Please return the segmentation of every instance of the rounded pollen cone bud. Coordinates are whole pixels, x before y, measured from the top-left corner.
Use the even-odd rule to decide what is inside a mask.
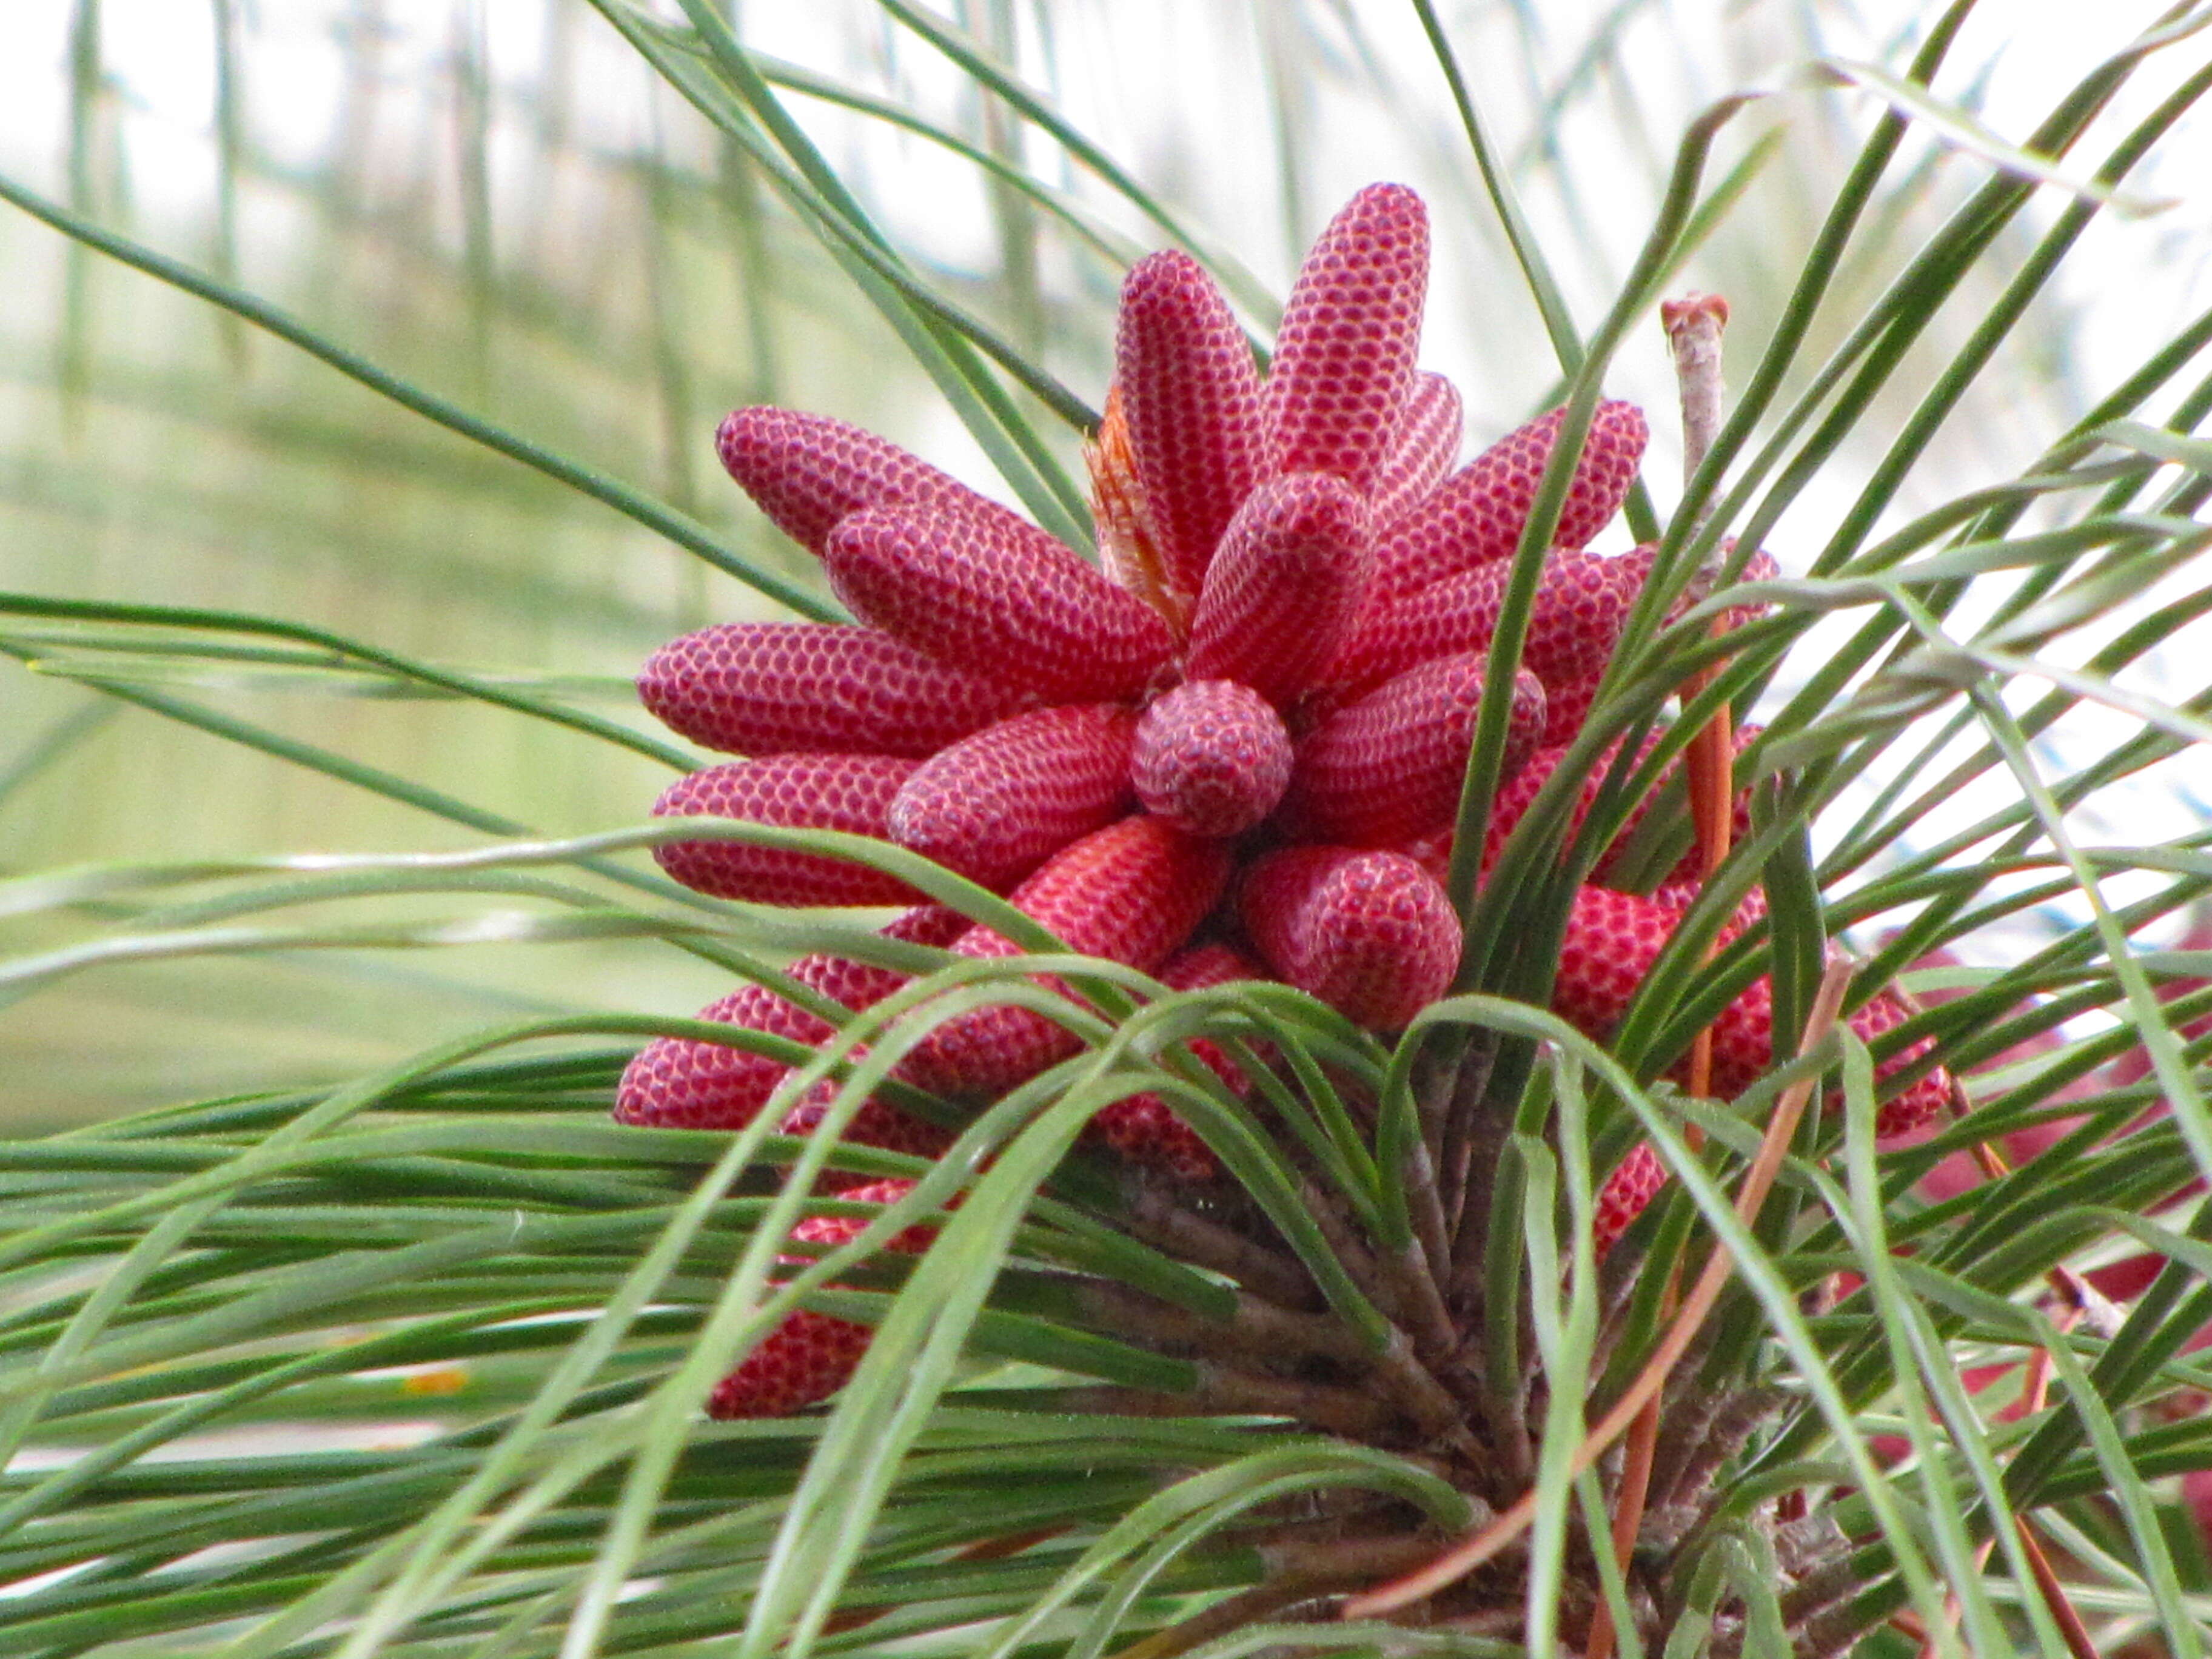
[[[1095,832],[1055,854],[1009,896],[1014,907],[1049,929],[1074,951],[1152,972],[1182,945],[1218,900],[1227,878],[1231,856],[1221,842],[1189,836],[1156,817],[1139,814]],[[1000,1094],[1075,1052],[1079,1041],[1054,1021],[1031,1009],[990,1005],[939,1023],[909,1054],[900,1067],[902,1077],[936,1093],[971,1096]],[[951,949],[975,957],[1018,955],[1011,940],[979,926],[961,935]]]
[[[1418,195],[1402,185],[1376,184],[1360,191],[1330,222],[1301,264],[1278,331],[1274,359],[1262,392],[1262,415],[1273,472],[1316,471],[1334,474],[1364,496],[1376,483],[1412,386],[1428,275],[1429,242],[1425,209]]]
[[[1597,1196],[1593,1230],[1595,1253],[1601,1260],[1669,1179],[1665,1166],[1650,1144],[1639,1142],[1610,1174]]]
[[[1241,681],[1279,708],[1304,690],[1337,653],[1360,605],[1367,550],[1368,515],[1362,500],[1345,483],[1324,473],[1305,472],[1285,476],[1255,489],[1232,520],[1208,574],[1193,619],[1188,665],[1189,678]]]
[[[614,1115],[618,1121],[636,1126],[736,1131],[748,1125],[792,1067],[779,1060],[705,1041],[664,1036],[649,1042],[629,1062],[617,1087]],[[702,1011],[698,1018],[811,1044],[820,1043],[832,1034],[829,1024],[760,984],[749,984]],[[787,969],[790,978],[853,1011],[868,1008],[908,981],[904,974],[844,957],[819,953],[799,958]],[[963,915],[945,906],[924,905],[909,910],[880,930],[884,937],[932,946],[946,946],[970,925]]]
[[[1329,717],[1302,743],[1283,815],[1301,838],[1376,848],[1410,842],[1451,821],[1457,806],[1485,686],[1486,659],[1478,652],[1421,664]],[[1543,727],[1543,690],[1536,678],[1523,671],[1514,682],[1504,775],[1509,778],[1532,756]]]
[[[1206,1143],[1155,1093],[1148,1092],[1123,1098],[1101,1109],[1092,1120],[1088,1134],[1133,1164],[1188,1181],[1212,1180],[1218,1172],[1218,1165]],[[1209,942],[1179,951],[1161,968],[1157,977],[1170,990],[1199,989],[1239,981],[1267,979],[1267,971],[1230,945]],[[1251,1080],[1215,1042],[1201,1038],[1189,1043],[1191,1052],[1240,1097],[1249,1091]]]
[[[759,623],[716,625],[684,635],[655,651],[637,678],[645,708],[678,734],[711,747],[750,756],[795,751],[862,753],[922,757],[1012,712],[1024,699],[1004,684],[944,665],[877,629],[842,624]]]
[[[1539,678],[1547,690],[1600,677],[1609,663],[1629,613],[1650,572],[1649,562],[1561,549],[1547,555],[1540,573],[1522,649],[1522,665]],[[1365,617],[1329,675],[1331,681],[1356,692],[1438,655],[1489,648],[1511,573],[1512,561],[1499,560],[1405,595]]]
[[[1012,519],[1012,514],[896,444],[840,419],[771,406],[757,406],[732,411],[717,429],[716,449],[726,469],[769,517],[793,539],[820,556],[837,521],[863,507],[938,502]]]
[[[1053,852],[1118,817],[1128,805],[1131,746],[1138,717],[1119,704],[1089,704],[1039,709],[1000,722],[940,751],[911,775],[891,803],[887,818],[890,838],[986,886],[1000,889],[1028,873]]]
[[[1460,394],[1449,378],[1432,372],[1417,373],[1383,464],[1369,495],[1370,519],[1378,532],[1405,514],[1433,490],[1455,458],[1462,434],[1462,406]]]
[[[801,1308],[787,1316],[713,1391],[706,1407],[710,1417],[720,1420],[784,1417],[830,1397],[852,1377],[872,1336],[872,1327]],[[810,1217],[793,1228],[793,1240],[830,1248],[850,1242],[870,1224],[865,1218]],[[913,1189],[911,1180],[889,1179],[852,1188],[841,1195],[843,1202],[884,1205],[896,1201]],[[916,1225],[894,1237],[885,1248],[902,1254],[918,1255],[926,1250],[936,1234],[933,1227]],[[787,1255],[786,1264],[801,1265],[810,1258]]]
[[[1057,702],[1109,701],[1140,692],[1171,655],[1175,644],[1163,616],[1140,599],[1115,585],[1049,535],[1001,511],[994,516],[926,507],[865,509],[843,520],[830,537],[823,559],[834,588],[856,616],[946,665],[975,668]]]
[[[1274,809],[1288,784],[1295,757],[1283,720],[1259,693],[1233,680],[1194,680],[1174,689],[1152,703],[1138,724],[1130,772],[1139,798],[1152,812],[1194,836],[1232,836],[1255,826]]]
[[[1382,528],[1377,538],[1369,603],[1377,606],[1430,584],[1510,555],[1516,550],[1565,412],[1561,408],[1512,432],[1438,486],[1417,508]],[[1626,495],[1649,434],[1643,412],[1632,403],[1608,401],[1600,404],[1571,483],[1553,545],[1579,550],[1610,521]]]
[[[1267,961],[1284,979],[1328,1004],[1357,1024],[1376,1030],[1395,1030],[1448,991],[1463,945],[1459,921],[1441,886],[1414,860],[1401,854],[1336,847],[1294,847],[1268,854],[1253,866],[1238,898],[1244,927]]]
[[[1240,503],[1263,475],[1259,378],[1251,349],[1219,289],[1196,260],[1177,250],[1164,250],[1138,261],[1123,281],[1118,320],[1114,375],[1140,489],[1143,513],[1172,586],[1188,599],[1198,595],[1216,546]]]
[[[884,839],[890,802],[917,765],[911,760],[880,756],[792,754],[725,763],[691,775],[665,790],[653,807],[654,815],[718,817],[780,827],[829,830]],[[862,906],[913,902],[920,896],[904,883],[860,864],[820,854],[725,842],[678,842],[656,848],[655,859],[670,877],[698,891],[715,896],[789,906]]]

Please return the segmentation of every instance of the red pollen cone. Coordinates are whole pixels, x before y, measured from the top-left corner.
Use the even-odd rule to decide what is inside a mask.
[[[1155,1093],[1146,1092],[1121,1099],[1101,1109],[1090,1125],[1090,1135],[1133,1164],[1190,1181],[1210,1180],[1218,1174],[1218,1165],[1206,1142]],[[1170,990],[1198,989],[1243,980],[1264,980],[1268,976],[1262,968],[1225,944],[1208,943],[1181,951],[1160,969],[1158,977]],[[1215,1042],[1200,1037],[1189,1044],[1191,1052],[1240,1097],[1248,1092],[1252,1082]]]
[[[1152,972],[1170,957],[1215,903],[1227,878],[1230,858],[1222,843],[1189,836],[1153,817],[1139,815],[1096,831],[1051,858],[1010,896],[1010,902],[1076,951]],[[902,1075],[933,1092],[968,1096],[1000,1094],[1076,1051],[1078,1039],[1041,1013],[1020,1006],[988,1006],[950,1018],[937,1026],[902,1062]],[[1018,954],[1015,945],[991,929],[977,927],[961,936],[951,947],[957,953],[983,957]]]
[[[1375,606],[1515,552],[1565,412],[1557,409],[1509,434],[1439,485],[1418,507],[1382,529],[1377,538],[1369,602]],[[1553,544],[1578,550],[1609,522],[1626,495],[1649,434],[1642,410],[1626,402],[1601,403],[1575,470]]]
[[[1593,1231],[1595,1254],[1601,1259],[1668,1182],[1666,1167],[1649,1143],[1638,1143],[1611,1173],[1597,1196]]]
[[[1250,347],[1218,289],[1196,260],[1178,250],[1165,250],[1138,261],[1123,282],[1119,314],[1114,377],[1142,493],[1143,513],[1173,586],[1188,599],[1198,595],[1217,544],[1241,502],[1263,475],[1259,378]]]
[[[784,1417],[830,1397],[852,1377],[872,1336],[872,1327],[801,1308],[787,1316],[715,1389],[707,1402],[709,1417],[723,1420]],[[831,1247],[849,1242],[869,1224],[866,1218],[811,1216],[793,1229],[793,1241]],[[853,1188],[842,1195],[843,1201],[883,1205],[896,1201],[914,1188],[911,1180],[890,1179]],[[916,1225],[894,1237],[885,1248],[902,1254],[921,1255],[934,1237],[935,1228]],[[801,1264],[807,1257],[784,1257],[787,1263]]]
[[[1336,653],[1359,606],[1367,543],[1368,514],[1358,496],[1340,480],[1325,474],[1304,471],[1279,478],[1252,492],[1231,523],[1200,595],[1193,621],[1187,669],[1189,678],[1240,681],[1279,708],[1306,690]]]
[[[842,624],[757,623],[718,625],[681,636],[654,653],[637,678],[641,697],[646,708],[675,732],[707,746],[750,756],[801,751],[925,757],[1012,711],[1022,697],[1006,684],[944,665],[877,629]]]
[[[726,417],[717,433],[717,451],[727,472],[781,530],[818,556],[824,551],[830,533],[842,517],[865,507],[939,502],[979,513],[1014,515],[889,441],[835,417],[769,406],[736,410]]]
[[[890,800],[916,766],[911,760],[881,756],[789,754],[726,763],[694,773],[665,790],[653,809],[656,816],[712,816],[786,828],[824,829],[882,839]],[[820,854],[723,842],[679,842],[658,847],[654,856],[670,877],[699,891],[720,897],[792,906],[862,906],[913,902],[919,896],[902,882],[859,864]]]
[[[665,1036],[649,1042],[629,1062],[617,1087],[614,1115],[618,1121],[643,1127],[738,1130],[747,1126],[791,1069],[784,1062],[716,1043]],[[761,985],[750,983],[703,1010],[697,1017],[812,1045],[831,1035],[830,1024]],[[853,1011],[868,1008],[907,981],[902,973],[819,952],[797,960],[787,969],[792,979]],[[945,906],[923,905],[908,911],[880,930],[884,937],[926,945],[946,946],[969,926],[965,917]]]
[[[1548,554],[1540,573],[1523,644],[1522,663],[1551,690],[1593,679],[1607,667],[1649,570],[1648,562],[1562,549]],[[1511,561],[1501,559],[1404,595],[1364,620],[1329,676],[1332,681],[1356,692],[1438,655],[1489,648],[1511,572]]]
[[[830,538],[824,559],[834,588],[855,615],[946,665],[973,667],[1057,702],[1108,701],[1137,694],[1168,661],[1174,643],[1164,619],[1142,599],[1115,585],[1048,534],[1003,512],[992,518],[965,512],[906,507],[863,510],[843,520]]]
[[[1409,842],[1449,822],[1456,810],[1485,684],[1486,661],[1480,652],[1440,659],[1414,668],[1330,716],[1303,742],[1282,816],[1301,838],[1361,846],[1388,846]],[[1544,721],[1541,685],[1524,671],[1515,680],[1505,769],[1508,778],[1532,755]]]
[[[887,822],[891,838],[987,886],[1000,889],[1025,875],[1051,853],[1118,817],[1130,803],[1130,747],[1138,717],[1119,704],[1085,704],[1038,709],[993,726],[942,750],[912,774],[891,802]]]
[[[1458,920],[1443,889],[1417,862],[1401,854],[1308,845],[1286,848],[1265,856],[1254,866],[1238,897],[1241,919],[1260,951],[1281,976],[1363,1025],[1379,1030],[1396,1030],[1448,989],[1463,944]]]
[[[1457,388],[1445,376],[1431,372],[1417,373],[1391,443],[1369,497],[1371,520],[1378,531],[1389,526],[1423,500],[1444,476],[1456,455],[1462,433],[1462,404]]]
[[[1272,471],[1333,473],[1364,496],[1378,478],[1413,383],[1429,264],[1427,213],[1419,196],[1401,185],[1377,184],[1363,190],[1332,219],[1302,263],[1278,331],[1275,356],[1261,396]]]
[[[1256,691],[1233,680],[1194,680],[1166,694],[1148,708],[1138,726],[1130,772],[1139,797],[1148,810],[1191,834],[1209,836],[1237,836],[1261,823],[1280,801],[1294,764],[1291,738],[1280,717]]]
[[[872,1097],[862,1103],[838,1138],[842,1144],[889,1151],[931,1160],[939,1158],[956,1139],[951,1132]],[[789,1111],[780,1126],[780,1133],[790,1137],[808,1137],[817,1132],[828,1109],[830,1086],[825,1085]],[[825,1168],[817,1179],[817,1188],[827,1194],[849,1189],[876,1178],[848,1171]]]

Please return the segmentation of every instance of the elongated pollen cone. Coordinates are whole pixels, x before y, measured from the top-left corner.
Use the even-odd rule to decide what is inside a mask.
[[[1282,814],[1302,838],[1364,846],[1389,846],[1406,842],[1446,824],[1456,811],[1486,684],[1486,661],[1479,652],[1423,663],[1331,716],[1303,742]],[[1544,726],[1541,684],[1524,671],[1513,682],[1505,775],[1510,777],[1533,753]]]
[[[1186,835],[1158,818],[1140,814],[1093,833],[1049,860],[1009,897],[1015,908],[1040,922],[1076,951],[1151,971],[1160,966],[1190,934],[1219,896],[1227,878],[1230,855],[1221,843]],[[910,1052],[901,1070],[909,1080],[940,1094],[981,1096],[1000,1094],[1075,1052],[1079,1041],[1057,1023],[1032,1009],[996,1004],[942,1021]],[[1016,946],[993,930],[976,927],[952,945],[957,953],[981,957],[1017,955]]]
[[[708,1402],[708,1416],[723,1420],[784,1417],[830,1397],[852,1377],[872,1337],[872,1327],[801,1308],[786,1317],[714,1390]],[[870,1224],[865,1218],[821,1216],[804,1219],[793,1230],[793,1240],[828,1249],[850,1242]],[[842,1202],[886,1205],[903,1197],[914,1188],[911,1180],[889,1179],[851,1189],[841,1195]],[[926,1250],[936,1234],[933,1228],[916,1225],[893,1237],[886,1249],[916,1255]],[[786,1264],[802,1265],[809,1257],[787,1256]]]
[[[692,774],[666,790],[653,809],[656,816],[717,817],[786,828],[830,830],[884,840],[890,802],[916,766],[913,761],[886,757],[807,754],[729,763]],[[857,863],[820,854],[726,842],[678,842],[658,847],[654,856],[672,878],[714,896],[791,906],[859,906],[914,902],[920,896],[904,883]]]
[[[736,410],[725,418],[717,433],[717,452],[727,472],[781,529],[818,556],[824,551],[830,533],[842,517],[865,507],[939,502],[971,511],[1012,515],[894,443],[842,420],[769,405]]]
[[[1117,704],[1086,704],[1039,709],[999,724],[941,751],[910,775],[891,803],[888,821],[891,837],[987,886],[1000,888],[1022,878],[1054,851],[1121,816],[1130,801],[1129,759],[1137,716]]]
[[[1649,562],[1561,549],[1546,556],[1539,577],[1522,647],[1522,665],[1535,674],[1547,689],[1581,684],[1602,673],[1618,644],[1624,623],[1649,574]],[[1416,591],[1364,617],[1330,674],[1331,680],[1356,692],[1438,656],[1489,648],[1511,573],[1512,561],[1502,559]]]
[[[1347,485],[1324,473],[1299,473],[1279,478],[1252,493],[1230,526],[1207,578],[1193,620],[1187,671],[1192,679],[1239,681],[1279,708],[1306,690],[1340,649],[1360,605],[1367,559],[1368,516],[1363,501]]]
[[[1129,696],[1143,690],[1169,659],[1175,644],[1161,613],[1108,580],[1054,538],[1011,516],[909,507],[861,510],[842,521],[830,538],[824,561],[835,589],[855,615],[944,664],[977,672],[1056,702],[1103,702]]]
[[[652,713],[679,734],[711,747],[750,756],[804,750],[923,757],[1014,710],[1024,698],[1005,684],[940,664],[877,629],[848,625],[799,623],[720,624],[681,636],[654,653],[637,678],[641,701]]]
[[[1515,552],[1565,413],[1557,409],[1509,434],[1436,488],[1418,507],[1384,528],[1377,541],[1369,603],[1376,605]],[[1581,548],[1611,520],[1630,488],[1649,433],[1644,416],[1634,404],[1601,403],[1571,478],[1565,508],[1552,542],[1555,547]]]
[[[1394,523],[1432,491],[1455,460],[1462,434],[1462,406],[1460,393],[1449,380],[1438,373],[1417,373],[1383,463],[1368,496],[1372,520],[1378,530]]]
[[[1413,384],[1428,274],[1429,253],[1426,210],[1416,193],[1401,185],[1378,184],[1362,190],[1332,220],[1302,263],[1278,331],[1275,356],[1261,398],[1272,466],[1276,472],[1315,471],[1334,474],[1364,496],[1376,483]]]
[[[1638,1143],[1613,1171],[1598,1194],[1593,1231],[1595,1253],[1601,1259],[1663,1187],[1668,1177],[1663,1163],[1648,1143]]]
[[[1218,1174],[1218,1165],[1207,1145],[1156,1092],[1126,1097],[1102,1109],[1091,1123],[1090,1135],[1133,1164],[1188,1181],[1208,1181]],[[1158,977],[1170,990],[1194,990],[1243,980],[1266,980],[1263,968],[1231,947],[1217,942],[1193,946],[1177,953],[1160,969]],[[1190,1043],[1191,1052],[1240,1097],[1249,1092],[1252,1081],[1215,1042],[1201,1038]]]
[[[617,1088],[614,1115],[618,1121],[646,1127],[738,1131],[749,1125],[791,1068],[780,1060],[702,1040],[664,1036],[647,1043],[626,1067]],[[829,1024],[761,985],[751,983],[702,1010],[698,1018],[809,1044],[818,1044],[832,1034]],[[873,1006],[907,981],[903,974],[844,957],[817,953],[795,961],[787,970],[792,979],[854,1012]],[[957,911],[926,904],[908,911],[880,930],[884,937],[926,945],[946,946],[970,925]]]
[[[1141,489],[1144,515],[1175,590],[1188,599],[1198,594],[1216,546],[1237,507],[1263,474],[1259,380],[1251,349],[1218,289],[1194,259],[1177,250],[1166,250],[1138,261],[1124,280],[1118,322],[1115,380]]]

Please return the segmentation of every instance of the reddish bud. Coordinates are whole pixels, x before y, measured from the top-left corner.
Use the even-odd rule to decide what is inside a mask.
[[[1348,486],[1325,473],[1291,473],[1260,488],[1248,497],[1226,531],[1194,616],[1188,665],[1189,678],[1238,680],[1279,707],[1310,685],[1339,648],[1358,606],[1364,566],[1368,519],[1364,503]]]
[[[884,839],[890,802],[916,765],[910,760],[880,756],[792,754],[725,763],[689,775],[667,789],[653,806],[655,815],[717,817],[780,827],[828,830]],[[904,883],[854,862],[820,854],[725,842],[679,842],[656,848],[655,858],[672,878],[714,896],[791,906],[861,906],[910,902],[919,896]]]
[[[1441,887],[1413,860],[1395,853],[1310,846],[1286,848],[1262,858],[1253,866],[1238,899],[1242,921],[1262,955],[1284,979],[1327,1003],[1356,1023],[1379,1030],[1397,1029],[1448,990],[1463,944],[1458,920]]]
[[[1146,713],[1138,726],[1130,772],[1139,797],[1151,811],[1195,836],[1235,836],[1257,824],[1274,809],[1289,781],[1294,757],[1284,721],[1258,693],[1233,680],[1200,680],[1187,683],[1162,696]]]
[[[891,803],[887,820],[891,838],[988,887],[1003,887],[1026,874],[1050,853],[1115,817],[1128,805],[1131,743],[1138,719],[1119,704],[1088,704],[1038,709],[998,724],[940,751],[911,775]]]
[[[1413,384],[1430,256],[1425,210],[1418,195],[1402,185],[1377,184],[1362,191],[1331,220],[1301,264],[1278,331],[1275,357],[1261,397],[1272,469],[1277,472],[1316,471],[1334,474],[1364,495],[1375,485]]]
[[[1139,692],[1166,662],[1174,647],[1165,620],[1139,598],[1115,586],[1052,537],[1011,515],[902,507],[863,510],[842,520],[830,538],[823,558],[835,589],[856,616],[945,664],[982,668],[992,677],[1059,702],[1111,701]]]

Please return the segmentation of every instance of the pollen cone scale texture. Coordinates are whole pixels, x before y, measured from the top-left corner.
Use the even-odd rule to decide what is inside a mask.
[[[867,1325],[801,1308],[787,1316],[714,1390],[708,1401],[708,1413],[717,1419],[744,1419],[785,1416],[830,1397],[849,1380],[864,1354],[872,1333]],[[811,1217],[793,1227],[792,1240],[826,1250],[851,1242],[870,1224],[868,1217],[839,1215]],[[914,1188],[911,1180],[890,1179],[852,1188],[840,1195],[843,1202],[881,1206],[896,1202]],[[902,1255],[921,1255],[934,1238],[934,1228],[916,1225],[895,1235],[886,1248]],[[811,1257],[790,1255],[781,1259],[786,1266],[805,1266]]]
[[[998,891],[1073,949],[1190,987],[1268,975],[1302,988],[1360,1024],[1393,1030],[1449,987],[1462,939],[1440,881],[1472,734],[1486,698],[1506,702],[1510,739],[1485,864],[1573,739],[1653,565],[1650,554],[1589,551],[1632,484],[1648,434],[1633,404],[1602,402],[1571,465],[1516,677],[1494,684],[1485,661],[1516,551],[1565,418],[1554,409],[1458,465],[1463,413],[1455,388],[1417,367],[1429,251],[1425,210],[1410,190],[1372,185],[1332,219],[1297,276],[1264,376],[1234,309],[1198,262],[1174,251],[1140,259],[1125,280],[1104,425],[1090,450],[1102,557],[1095,562],[896,445],[829,416],[765,407],[735,411],[716,434],[724,466],[773,522],[817,559],[854,623],[738,623],[700,630],[658,652],[639,679],[646,704],[685,737],[738,756],[672,787],[658,809],[888,839]],[[1075,1053],[1086,1014],[1072,987],[1045,979],[1019,995],[1073,998],[1065,1019],[1006,1002],[914,1010],[923,1027],[898,1077],[960,1103],[988,1100]],[[1596,1036],[1609,1037],[1680,908],[1608,889],[1604,861],[1577,898],[1553,1005]],[[661,850],[670,874],[717,896],[791,906],[914,904],[908,887],[829,853],[693,841]],[[649,1044],[623,1083],[623,1121],[733,1127],[754,1116],[787,1073],[782,1062],[710,1044]],[[1092,1133],[1141,1167],[1202,1180],[1214,1160],[1158,1096],[1102,1111]],[[1753,1076],[1769,1062],[1771,1006],[1755,981],[1718,1021],[1717,1081]],[[708,1018],[805,1045],[825,1040],[828,1023],[757,987],[716,1003]],[[845,1129],[847,1139],[927,1155],[942,1133],[872,1099]],[[925,906],[910,937],[975,960],[1017,954],[1000,934]],[[903,981],[871,969],[823,994],[862,1009]],[[787,1130],[812,1133],[828,1097],[778,1101]],[[1881,999],[1853,1018],[1886,1030]],[[1662,795],[1633,803],[1626,835]]]

